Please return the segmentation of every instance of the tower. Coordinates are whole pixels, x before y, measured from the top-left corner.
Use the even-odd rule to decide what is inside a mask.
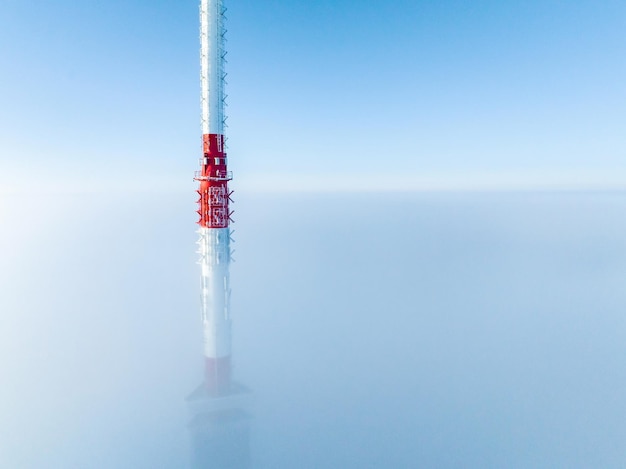
[[[201,278],[201,317],[203,330],[204,378],[202,384],[186,399],[191,415],[190,429],[192,448],[192,468],[245,469],[250,465],[249,444],[249,415],[246,410],[248,389],[232,380],[230,290],[231,235],[230,231],[231,213],[229,206],[232,201],[228,183],[233,177],[228,168],[224,134],[225,120],[225,30],[225,9],[222,0],[200,0],[200,27],[202,155],[200,159],[200,170],[195,173],[195,179],[198,183],[199,247]]]
[[[225,98],[224,87],[226,74],[224,70],[225,56],[225,10],[222,0],[202,0],[200,8],[202,156],[200,160],[200,171],[196,172],[195,179],[198,183],[199,247],[201,274],[201,302],[204,343],[205,383],[208,391],[216,395],[227,393],[231,383],[231,328],[229,270],[231,253],[230,222],[231,213],[229,207],[231,193],[227,185],[233,174],[227,168],[224,131],[225,123]]]

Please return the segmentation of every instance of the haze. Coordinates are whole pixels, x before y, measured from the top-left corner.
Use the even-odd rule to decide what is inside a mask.
[[[625,459],[626,411],[623,347],[625,334],[623,281],[626,273],[624,199],[622,193],[366,194],[284,196],[242,192],[236,199],[236,251],[232,274],[236,378],[254,390],[251,456],[254,468],[471,467],[621,467]],[[199,382],[202,374],[193,207],[188,194],[47,197],[43,213],[40,200],[32,197],[4,197],[2,206],[0,364],[4,384],[0,389],[0,464],[4,467],[187,467],[190,455],[184,398]]]

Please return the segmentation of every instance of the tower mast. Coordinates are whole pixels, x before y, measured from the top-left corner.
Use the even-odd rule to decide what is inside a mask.
[[[236,469],[250,469],[250,442],[248,388],[231,379],[231,330],[229,268],[231,258],[230,215],[229,205],[231,192],[227,186],[233,175],[228,171],[224,132],[225,122],[225,36],[223,0],[200,0],[200,26],[202,155],[200,159],[200,170],[195,173],[195,179],[198,183],[199,247],[201,274],[201,313],[203,328],[205,373],[204,382],[186,398],[192,418],[188,426],[192,439],[192,468]]]
[[[196,172],[195,179],[199,184],[198,192],[199,236],[198,240],[201,270],[201,306],[204,341],[205,379],[207,390],[213,394],[224,394],[229,391],[231,383],[231,333],[229,267],[231,254],[230,245],[231,240],[229,226],[231,213],[229,209],[230,195],[228,181],[232,179],[232,173],[228,170],[224,136],[225,118],[224,110],[225,102],[224,86],[226,74],[224,70],[225,56],[225,10],[222,0],[201,0],[200,11],[201,69],[201,104],[202,156],[200,160],[200,171]]]

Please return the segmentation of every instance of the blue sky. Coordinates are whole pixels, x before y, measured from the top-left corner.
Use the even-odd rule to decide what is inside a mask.
[[[622,57],[626,40],[626,5],[617,1],[378,1],[276,1],[228,1],[228,119],[229,155],[238,188],[371,188],[375,190],[478,186],[626,185],[626,90],[626,68]],[[194,185],[189,175],[196,167],[199,148],[197,1],[3,1],[0,7],[0,184],[6,189],[27,187],[34,182],[52,190],[114,187],[186,190]]]

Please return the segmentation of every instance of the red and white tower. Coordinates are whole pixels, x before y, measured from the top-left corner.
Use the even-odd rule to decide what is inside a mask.
[[[187,399],[192,418],[189,427],[192,438],[192,468],[248,469],[250,464],[249,439],[249,390],[243,385],[233,382],[231,376],[231,331],[229,269],[231,254],[229,195],[228,182],[233,178],[228,170],[224,136],[225,118],[224,112],[225,102],[225,37],[223,0],[201,0],[200,13],[201,67],[202,153],[200,168],[194,178],[198,182],[199,248],[201,271],[201,302],[204,339],[205,380]]]
[[[225,10],[222,0],[201,0],[200,13],[201,67],[201,100],[202,154],[200,161],[200,171],[196,172],[195,179],[198,183],[199,248],[201,271],[201,294],[206,384],[209,391],[214,394],[224,394],[228,392],[231,382],[231,333],[229,267],[231,254],[229,225],[231,213],[229,209],[230,195],[228,181],[232,179],[232,173],[228,171],[224,137],[225,117],[225,98],[224,87],[226,74],[224,70],[225,56]]]

